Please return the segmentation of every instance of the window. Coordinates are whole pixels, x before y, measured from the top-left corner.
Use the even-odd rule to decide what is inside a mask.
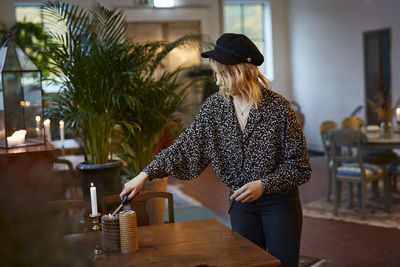
[[[55,19],[51,17],[45,17],[43,9],[43,4],[38,3],[21,4],[19,3],[14,5],[15,7],[15,22],[25,22],[38,23],[42,25],[46,29],[50,32],[57,33],[63,32],[65,29],[65,23],[61,21],[55,21]]]
[[[273,80],[274,76],[273,71],[272,39],[271,18],[270,6],[268,1],[224,1],[224,32],[239,33],[244,34],[252,40],[263,54],[265,59],[264,63],[260,67],[261,71],[265,74],[268,79]]]
[[[43,10],[43,5],[39,3],[35,3],[23,4],[19,3],[14,5],[15,18],[15,22],[26,22],[30,23],[41,24],[43,27],[45,29],[51,33],[58,34],[64,32],[66,27],[64,22],[60,21],[56,21],[55,18],[45,16],[45,12]],[[55,92],[59,91],[60,87],[56,84],[44,79],[42,82],[42,88],[46,93]],[[53,74],[48,74],[52,77],[53,77]],[[26,50],[30,50],[27,47]]]

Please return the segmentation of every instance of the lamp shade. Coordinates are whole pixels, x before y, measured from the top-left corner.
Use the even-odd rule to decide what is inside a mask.
[[[42,130],[43,112],[41,74],[39,69],[16,43],[13,37],[9,37],[0,49],[0,73],[1,71],[0,82],[0,147],[8,149],[11,148],[32,145],[39,145],[45,143],[45,138]]]

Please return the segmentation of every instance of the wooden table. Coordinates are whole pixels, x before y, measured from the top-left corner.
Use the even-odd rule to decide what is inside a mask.
[[[397,132],[393,134],[390,138],[384,138],[380,137],[378,132],[374,133],[370,132],[366,134],[368,139],[366,143],[363,147],[366,149],[375,150],[388,150],[398,148],[400,148],[400,133]]]
[[[277,266],[281,263],[279,260],[221,223],[214,219],[155,225],[138,227],[139,250],[137,252],[128,254],[114,253],[110,254],[105,261],[99,261],[99,266],[139,266],[143,267],[150,266],[251,266]],[[93,249],[95,240],[101,237],[101,231],[70,235],[64,238],[79,245],[86,244],[91,242]]]

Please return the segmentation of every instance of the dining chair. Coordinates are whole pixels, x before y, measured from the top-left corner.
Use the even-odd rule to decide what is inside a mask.
[[[397,192],[397,177],[400,176],[400,160],[395,160],[397,161],[394,161],[389,164],[388,165],[387,169],[389,170],[389,174],[391,178],[392,184],[392,191]]]
[[[292,101],[289,101],[295,113],[296,117],[297,120],[301,128],[303,129],[305,124],[305,118],[303,113],[302,113],[300,105],[295,101],[291,100]]]
[[[360,128],[366,125],[366,124],[365,120],[357,116],[351,116],[344,118],[342,121],[342,128],[351,129],[358,129],[356,130],[362,129]]]
[[[363,153],[364,162],[367,162],[375,164],[380,164],[383,166],[388,164],[397,158],[396,154],[390,150],[382,151],[376,151],[364,150]],[[342,128],[355,129],[360,129],[365,126],[366,126],[366,122],[361,118],[357,116],[350,116],[343,119],[342,124]],[[378,188],[377,181],[374,181],[371,188],[373,196],[373,198],[379,197],[379,193]],[[352,195],[352,186],[353,185],[349,184],[349,194]]]
[[[366,195],[366,187],[368,182],[383,180],[384,187],[385,207],[386,210],[390,210],[390,202],[389,177],[384,167],[378,164],[368,163],[364,162],[362,154],[363,142],[364,144],[367,139],[366,135],[359,130],[353,129],[340,129],[335,129],[329,132],[330,143],[331,147],[333,163],[334,191],[335,198],[333,214],[337,217],[337,211],[341,201],[341,191],[342,183],[345,182],[354,183],[358,185],[359,199],[359,204],[361,208],[360,218],[365,220],[365,210],[367,198]],[[352,197],[348,200],[352,203]]]
[[[323,121],[320,126],[320,133],[322,141],[323,146],[325,151],[327,163],[327,175],[328,179],[327,184],[327,198],[326,196],[327,201],[328,201],[332,200],[330,199],[332,188],[332,166],[333,166],[331,149],[328,136],[327,133],[331,130],[338,128],[338,126],[336,122],[331,120],[326,120],[328,121]]]
[[[89,215],[91,211],[91,207],[89,202],[81,200],[54,200],[45,202],[46,207],[48,210],[52,220],[55,222],[55,226],[63,232],[63,234],[73,234],[86,232],[90,230],[91,224],[91,220],[89,219]]]
[[[143,189],[139,194],[134,197],[130,203],[131,209],[135,211],[137,215],[137,225],[140,226],[150,225],[149,218],[149,214],[151,211],[146,209],[146,204],[148,200],[155,198],[164,198],[168,200],[168,223],[174,223],[174,215],[173,194],[168,192],[145,191]],[[104,198],[101,201],[101,206],[102,214],[106,214],[111,213],[121,204],[121,200],[119,195],[115,194]]]
[[[82,178],[78,171],[74,167],[74,162],[81,159],[80,155],[68,155],[70,156],[55,157],[53,167],[52,192],[52,200],[83,200],[83,195]]]

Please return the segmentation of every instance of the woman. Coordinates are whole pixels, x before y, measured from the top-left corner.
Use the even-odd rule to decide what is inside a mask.
[[[201,54],[204,58],[210,58],[210,63],[220,90],[207,99],[191,125],[178,139],[174,144],[159,153],[153,161],[136,177],[127,183],[121,193],[121,197],[130,192],[129,199],[138,194],[146,180],[171,175],[184,180],[196,178],[211,163],[217,175],[231,190],[230,201],[231,199],[230,216],[232,229],[239,233],[281,260],[282,266],[298,266],[298,262],[302,220],[302,215],[297,186],[309,180],[311,173],[310,163],[303,134],[296,120],[295,114],[287,100],[269,89],[270,83],[259,71],[257,66],[263,64],[264,58],[255,45],[245,35],[228,33],[222,35],[217,41],[215,49]]]

